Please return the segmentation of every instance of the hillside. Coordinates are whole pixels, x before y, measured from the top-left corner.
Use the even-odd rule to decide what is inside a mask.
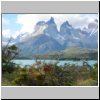
[[[42,54],[38,55],[40,54],[36,55],[35,56],[42,59],[62,59],[62,60],[66,59],[70,59],[73,60],[71,59],[75,60],[79,60],[84,59],[95,60],[99,58],[97,58],[98,56],[98,50],[96,49],[91,49],[83,48],[75,47],[71,47],[73,48],[68,48],[64,50],[59,51],[51,52],[48,53],[43,55]]]

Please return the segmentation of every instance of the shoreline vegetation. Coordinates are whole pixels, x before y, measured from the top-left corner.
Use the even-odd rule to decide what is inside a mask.
[[[22,68],[19,65],[15,66],[15,64],[11,64],[11,62],[8,69],[7,68],[7,64],[5,70],[3,70],[2,77],[2,86],[97,86],[98,84],[98,64],[93,65],[93,67],[88,67],[90,66],[85,65],[81,67],[77,66],[73,64],[65,64],[62,68],[61,66],[57,66],[57,63],[53,64],[50,63],[48,64],[45,63],[43,64],[42,65],[40,61],[37,61],[36,63],[30,66],[26,66]]]
[[[36,56],[35,63],[29,66],[24,66],[23,68],[19,65],[16,64],[12,62],[11,61],[18,57],[18,53],[20,52],[16,46],[17,45],[13,45],[11,46],[7,45],[6,47],[2,49],[2,86],[97,86],[98,84],[98,63],[94,64],[92,67],[85,63],[81,67],[77,65],[73,64],[64,64],[63,67],[57,65],[57,63],[51,64],[53,63],[43,63],[40,61],[38,60],[42,60]],[[81,60],[85,61],[82,59],[81,59]],[[59,61],[59,58],[58,59]]]
[[[40,60],[65,60],[63,61],[70,60],[75,61],[88,60],[99,60],[97,59],[73,59],[75,58],[68,59],[64,58],[66,59],[62,59],[52,58],[53,59],[49,58],[50,59],[44,58],[38,58]],[[25,57],[21,58],[16,58],[12,60],[33,60],[37,58],[23,58]]]

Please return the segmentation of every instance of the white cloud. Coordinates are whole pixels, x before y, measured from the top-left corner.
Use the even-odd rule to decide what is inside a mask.
[[[5,29],[7,30],[3,30],[2,33],[4,37],[10,38],[12,34],[11,33],[10,29]]]
[[[10,29],[6,29],[2,31],[3,36],[7,38],[11,38],[11,37],[15,38],[21,33],[18,31],[11,31]]]
[[[26,32],[32,33],[34,31],[34,27],[38,21],[46,21],[50,19],[50,17],[54,17],[55,21],[55,22],[57,25],[58,31],[60,28],[61,24],[67,20],[68,20],[71,25],[76,28],[80,28],[87,27],[90,22],[94,21],[94,19],[97,19],[95,13],[94,15],[88,14],[22,14],[21,16],[21,14],[17,16],[17,23],[18,23],[22,25],[22,27],[20,31],[21,32],[23,33]]]
[[[6,19],[7,18],[2,18],[2,23],[6,25],[10,24],[10,20]]]
[[[11,36],[14,38],[16,38],[19,34],[20,36],[20,31],[14,31],[13,33],[15,34]]]
[[[28,14],[26,15],[18,15],[17,18],[17,23],[18,23],[22,25],[22,27],[20,31],[22,33],[29,32],[29,33],[33,32],[36,21],[37,22],[36,18],[34,19],[35,16]]]

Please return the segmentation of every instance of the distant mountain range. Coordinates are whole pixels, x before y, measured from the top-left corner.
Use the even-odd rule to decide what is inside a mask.
[[[57,26],[55,22],[53,17],[51,17],[47,22],[43,21],[39,21],[35,26],[35,31],[33,33],[21,34],[15,39],[12,38],[12,43],[14,43],[20,48],[21,52],[20,51],[20,56],[31,56],[35,54],[45,54],[49,52],[56,51],[65,50],[63,49],[74,47],[87,48],[91,49],[98,48],[98,24],[97,20],[93,20],[95,21],[91,23],[89,23],[88,28],[81,29],[77,29],[72,26],[68,21],[65,21],[61,26],[59,31],[58,32]],[[5,43],[7,39],[4,37],[2,37],[2,43]]]

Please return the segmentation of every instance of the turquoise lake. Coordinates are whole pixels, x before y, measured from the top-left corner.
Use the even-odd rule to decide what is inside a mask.
[[[54,63],[58,62],[59,67],[60,65],[69,64],[73,64],[80,65],[80,67],[83,63],[83,61],[79,61],[67,60],[58,60],[60,61],[56,60],[41,60],[41,62],[48,63]],[[11,61],[22,66],[28,65],[32,65],[32,64],[36,63],[34,59],[32,60],[15,60]],[[92,66],[93,65],[98,62],[94,60],[88,60],[87,63]],[[40,60],[39,59],[39,61],[40,61]]]

